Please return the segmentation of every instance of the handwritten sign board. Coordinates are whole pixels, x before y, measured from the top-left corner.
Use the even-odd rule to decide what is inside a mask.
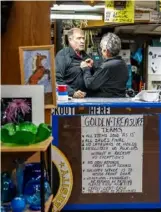
[[[104,22],[108,22],[123,23],[134,23],[134,0],[130,0],[126,2],[126,7],[124,8],[115,8],[114,5],[114,1],[112,0],[106,0],[105,4],[104,17]]]
[[[109,99],[112,103],[108,104],[102,103],[100,98],[93,100],[100,102],[94,104],[81,103],[80,105],[76,102],[75,111],[75,115],[62,115],[62,110],[60,114],[52,115],[54,145],[58,146],[60,150],[64,153],[70,162],[73,174],[74,184],[70,198],[64,209],[69,211],[74,210],[89,210],[93,211],[97,209],[99,211],[103,210],[122,209],[138,209],[157,208],[161,207],[160,196],[160,120],[161,107],[156,108],[144,106],[143,108],[139,106],[146,103],[137,103],[139,107],[129,107],[126,103],[126,99],[123,107],[118,107],[113,103],[113,99]],[[72,102],[69,105],[63,104],[59,106],[63,107],[73,107]],[[54,179],[54,196],[58,187]],[[57,175],[53,171],[53,180]],[[97,169],[104,170],[98,173]],[[121,102],[121,99],[117,99],[117,102]],[[98,185],[102,188],[98,191]],[[96,189],[92,189],[95,185]],[[94,124],[98,125],[96,128]]]
[[[81,116],[81,135],[82,157],[82,193],[125,193],[142,192],[142,172],[143,150],[143,115],[111,115],[107,116]]]

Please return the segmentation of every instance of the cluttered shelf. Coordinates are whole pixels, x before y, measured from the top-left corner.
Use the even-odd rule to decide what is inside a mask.
[[[45,212],[48,212],[52,203],[53,197],[53,196],[52,194],[46,202],[45,205]],[[32,210],[26,209],[24,212],[35,212]],[[34,211],[36,212],[41,212],[40,209],[39,211]],[[3,205],[7,205],[10,203],[7,203]],[[8,211],[10,212],[10,210]]]
[[[45,212],[48,212],[50,208],[53,198],[53,195],[51,195],[48,200],[45,204]],[[26,212],[33,212],[33,211],[28,209],[26,210],[24,211]],[[37,212],[41,212],[39,211],[34,211]]]
[[[44,141],[43,141],[39,143],[26,146],[9,146],[2,144],[1,145],[1,152],[40,152],[38,151],[44,152],[46,151],[48,147],[51,143],[53,139],[53,138],[51,135],[49,138]]]

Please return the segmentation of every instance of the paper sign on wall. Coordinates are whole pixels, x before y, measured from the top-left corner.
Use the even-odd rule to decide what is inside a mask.
[[[149,22],[150,20],[150,13],[149,12],[139,11],[135,11],[135,22],[139,22],[140,20],[140,22],[144,21]]]
[[[153,76],[156,75],[161,75],[161,48],[159,47],[153,47],[149,46],[148,51],[148,74],[152,74]],[[159,78],[158,79],[159,81]]]
[[[143,115],[110,115],[106,116],[81,116],[81,133],[82,139],[81,143],[82,151],[82,193],[121,193],[142,192],[142,172],[143,150]]]
[[[128,65],[132,64],[131,63],[130,56],[131,58],[131,53],[130,49],[123,49],[125,50],[120,50],[120,53],[119,54],[126,63]]]
[[[150,22],[159,23],[161,23],[161,17],[160,13],[156,11],[152,11],[151,13],[150,11]]]
[[[114,1],[112,0],[106,0],[105,4],[104,17],[104,22],[122,23],[134,23],[134,0],[130,0],[126,2],[126,7],[124,8],[119,9],[114,7]]]

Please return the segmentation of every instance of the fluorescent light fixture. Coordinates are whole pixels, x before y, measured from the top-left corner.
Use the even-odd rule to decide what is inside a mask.
[[[93,11],[97,9],[101,9],[105,8],[105,5],[97,5],[93,6],[87,5],[62,5],[64,4],[60,5],[54,4],[52,8],[50,9],[53,10],[60,10],[58,11],[63,10],[71,10],[78,11],[82,11],[89,10],[87,11],[91,10]]]
[[[102,15],[98,15],[90,14],[92,15],[86,14],[51,14],[50,17],[50,19],[68,19],[83,20],[102,20],[103,16],[102,18]]]

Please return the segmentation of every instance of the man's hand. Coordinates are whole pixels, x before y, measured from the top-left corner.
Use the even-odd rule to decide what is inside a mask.
[[[80,66],[81,68],[90,67],[91,68],[92,67],[94,62],[93,61],[93,60],[89,58],[87,59],[86,60],[81,62]]]
[[[82,68],[88,67],[88,64],[84,61],[82,61],[80,65],[81,69]]]
[[[75,92],[73,96],[73,98],[84,98],[86,95],[86,93],[79,90]]]
[[[88,67],[92,67],[94,62],[91,58],[86,59],[85,61],[88,65]]]

